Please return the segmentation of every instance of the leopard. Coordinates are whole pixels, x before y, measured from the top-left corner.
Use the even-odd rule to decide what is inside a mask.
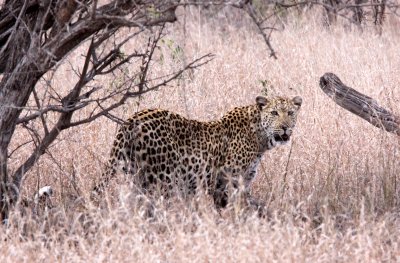
[[[237,107],[223,115],[221,119],[210,121],[201,121],[186,118],[179,114],[164,109],[148,109],[138,112],[126,120],[117,133],[112,147],[110,156],[100,181],[93,189],[92,193],[97,196],[103,193],[111,180],[118,171],[131,175],[139,188],[147,192],[157,192],[164,196],[168,196],[176,190],[186,196],[191,196],[201,189],[211,196],[217,209],[226,207],[229,201],[229,189],[237,189],[241,186],[247,193],[257,174],[257,169],[263,156],[266,151],[289,142],[296,124],[298,114],[302,104],[302,99],[299,95],[292,98],[280,96],[257,96],[254,103],[247,106]]]

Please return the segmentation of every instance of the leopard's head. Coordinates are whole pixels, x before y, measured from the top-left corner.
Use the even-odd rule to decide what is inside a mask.
[[[270,144],[271,144],[270,148],[280,144],[284,144],[289,141],[292,134],[294,128],[296,124],[297,116],[302,104],[302,97],[297,96],[292,99],[281,97],[268,98],[264,96],[259,96],[256,98],[256,102],[260,110],[261,120],[260,126],[263,133],[263,136],[268,138]]]

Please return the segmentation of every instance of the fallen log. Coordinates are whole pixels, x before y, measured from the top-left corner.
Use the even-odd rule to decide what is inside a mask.
[[[334,73],[325,73],[320,79],[319,85],[322,90],[337,104],[345,109],[362,118],[377,127],[400,136],[400,118],[378,104],[376,100],[361,93],[345,85]]]

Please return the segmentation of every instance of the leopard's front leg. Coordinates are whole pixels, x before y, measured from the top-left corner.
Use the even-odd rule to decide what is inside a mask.
[[[249,192],[242,179],[240,175],[234,173],[228,168],[222,168],[218,173],[216,178],[215,189],[213,195],[214,203],[218,209],[226,207],[233,197],[239,197],[242,202],[246,203],[249,196]]]

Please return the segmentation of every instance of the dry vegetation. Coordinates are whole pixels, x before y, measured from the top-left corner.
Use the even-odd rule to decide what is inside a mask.
[[[173,86],[165,87],[128,104],[116,114],[123,118],[143,108],[158,107],[178,112],[191,118],[206,120],[219,118],[226,111],[236,106],[252,103],[262,87],[260,82],[266,80],[275,87],[273,93],[287,95],[302,95],[304,103],[291,144],[266,153],[253,188],[253,194],[267,202],[269,217],[261,219],[254,215],[241,216],[239,211],[228,211],[218,214],[208,199],[201,198],[192,204],[186,204],[178,200],[159,200],[155,205],[154,218],[145,217],[137,194],[130,190],[129,181],[121,177],[113,184],[114,195],[107,196],[107,204],[101,210],[86,203],[90,188],[101,173],[103,164],[107,159],[117,125],[105,118],[79,128],[66,131],[60,139],[29,173],[25,182],[24,197],[31,197],[39,186],[52,185],[56,191],[52,201],[54,208],[37,217],[14,212],[10,219],[10,228],[0,228],[0,262],[42,261],[93,262],[97,261],[192,262],[277,262],[395,262],[400,260],[400,149],[397,136],[382,131],[337,106],[318,87],[319,77],[328,71],[335,72],[345,83],[374,98],[394,112],[400,113],[399,103],[400,63],[399,49],[400,35],[396,25],[388,25],[380,37],[372,28],[361,32],[340,26],[329,29],[322,28],[319,15],[305,19],[293,18],[284,31],[274,33],[273,42],[278,52],[278,60],[270,59],[263,40],[249,22],[234,23],[235,17],[220,18],[219,27],[194,12],[167,29],[168,33],[161,48],[162,62],[151,71],[155,77],[209,51],[217,55],[212,62],[187,75]],[[76,77],[70,67],[80,65],[82,49],[68,57],[69,62],[59,69],[52,85],[61,91]],[[12,147],[22,143],[27,135],[23,130],[17,130]],[[20,152],[9,161],[11,170],[19,164],[19,158],[29,153]],[[130,47],[140,49],[143,44],[139,40]],[[104,78],[102,85],[113,85]]]

